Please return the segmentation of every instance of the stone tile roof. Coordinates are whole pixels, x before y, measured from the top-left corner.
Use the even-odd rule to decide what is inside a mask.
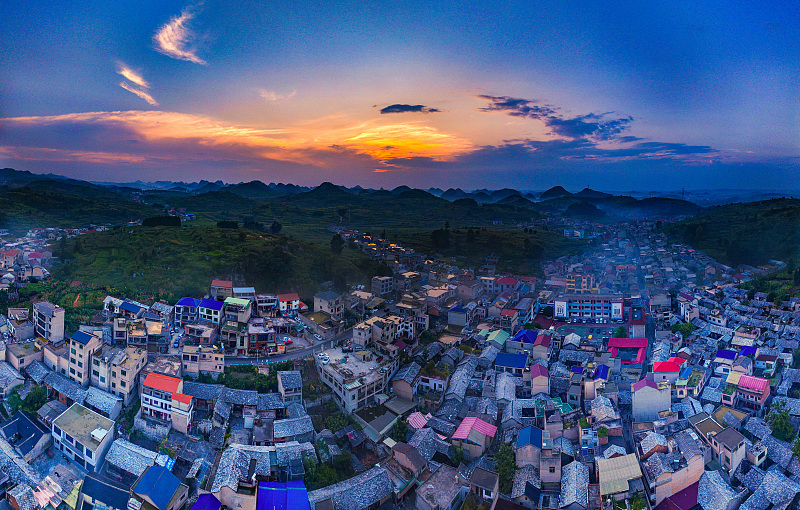
[[[611,400],[601,394],[591,401],[591,413],[596,419],[598,421],[612,420],[617,418],[617,412]]]
[[[316,503],[330,498],[333,504],[333,510],[359,510],[372,506],[393,493],[394,487],[386,469],[376,466],[365,472],[349,479],[308,493],[309,500],[314,507]]]
[[[450,448],[450,444],[440,439],[434,430],[426,427],[416,431],[408,443],[411,446],[415,447],[424,458],[430,461],[437,451],[449,457]]]
[[[20,380],[24,380],[21,374],[9,364],[5,362],[0,362],[0,388],[6,389],[10,387]]]
[[[651,431],[647,431],[645,435],[640,444],[642,451],[646,454],[653,450],[655,448],[659,446],[667,447],[667,441],[665,437],[661,434],[656,433]]]
[[[577,461],[573,461],[562,468],[561,491],[559,497],[559,508],[561,508],[576,503],[584,508],[588,508],[589,467]]]
[[[393,381],[403,380],[412,385],[419,374],[421,367],[418,363],[412,362],[404,366],[399,369],[392,378],[392,382]]]
[[[451,377],[446,393],[447,396],[452,396],[460,400],[463,400],[472,377],[475,371],[477,364],[477,358],[471,355],[466,357],[464,361],[456,368]]]
[[[536,468],[532,465],[527,465],[517,470],[514,476],[513,487],[511,493],[511,498],[515,499],[525,494],[526,485],[529,483],[537,488],[541,488],[541,481],[539,477],[536,473]]]
[[[218,400],[224,388],[224,386],[220,384],[208,384],[189,381],[185,381],[183,387],[183,393],[185,394],[201,400]]]
[[[36,360],[31,363],[25,367],[26,374],[31,377],[32,380],[38,384],[41,384],[44,379],[51,371],[40,361]]]
[[[239,480],[246,477],[250,461],[250,457],[238,448],[230,447],[224,450],[220,458],[211,489],[211,493],[218,493],[224,487],[228,487],[235,493],[238,489]]]
[[[314,432],[314,427],[311,419],[308,415],[303,417],[275,420],[273,423],[273,434],[275,438],[295,437],[295,436]]]
[[[216,403],[214,407],[214,414],[220,416],[225,422],[229,419],[231,411],[231,406],[225,401],[220,399]]]
[[[245,390],[235,389],[224,387],[221,393],[219,399],[231,404],[251,406],[257,406],[258,400],[258,393],[254,390]]]
[[[266,393],[264,394],[259,394],[258,397],[257,410],[272,410],[279,409],[284,407],[284,403],[279,393]]]
[[[318,461],[315,448],[313,444],[309,442],[300,443],[296,441],[290,441],[283,443],[277,443],[275,446],[277,466],[287,467],[292,460],[298,460],[302,461],[305,458],[312,458],[315,462]]]
[[[32,489],[28,486],[23,484],[19,484],[8,491],[9,496],[12,496],[16,501],[20,510],[36,510],[39,506]]]
[[[138,477],[146,470],[146,468],[155,464],[155,460],[158,454],[134,444],[124,439],[120,438],[113,442],[106,456],[106,460],[109,464],[121,469]]]
[[[279,371],[277,375],[284,389],[284,390],[288,390],[301,389],[303,384],[302,379],[302,374],[298,371]]]
[[[758,488],[740,507],[744,510],[783,510],[792,504],[798,493],[800,493],[800,483],[788,478],[781,473],[775,470],[768,470]]]
[[[121,405],[122,399],[119,398],[110,393],[106,392],[95,387],[89,387],[85,395],[84,404],[89,405],[102,412],[110,414],[114,411],[117,405]]]
[[[82,387],[78,384],[56,373],[49,373],[44,380],[45,385],[49,386],[59,393],[74,401],[74,402],[83,403],[87,390]]]
[[[719,471],[705,471],[700,479],[698,491],[698,502],[704,510],[729,510],[731,501],[741,500],[743,496],[747,493],[746,488],[738,495],[722,477]]]

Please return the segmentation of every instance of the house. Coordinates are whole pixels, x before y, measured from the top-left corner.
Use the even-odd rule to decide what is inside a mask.
[[[675,384],[680,373],[681,365],[685,362],[684,358],[671,358],[667,361],[656,361],[653,365],[653,376],[656,383],[666,382],[670,384]]]
[[[671,388],[669,383],[665,382],[657,383],[648,379],[643,379],[638,382],[631,385],[632,397],[632,418],[637,422],[652,421],[658,419],[659,413],[670,409],[671,405]]]
[[[301,417],[276,420],[273,423],[273,434],[275,443],[279,443],[291,441],[305,442],[314,440],[315,432],[313,423],[310,417],[306,415]]]
[[[517,439],[515,451],[516,462],[519,467],[530,465],[534,466],[537,470],[539,469],[541,452],[543,441],[543,437],[549,437],[548,433],[532,425],[520,429]]]
[[[475,494],[483,500],[488,500],[492,502],[492,507],[497,500],[499,493],[499,476],[497,473],[490,471],[479,466],[474,468],[469,479],[470,492]]]
[[[491,443],[497,432],[497,427],[477,417],[465,417],[451,437],[453,445],[463,448],[468,458],[472,459],[477,458],[482,456]]]
[[[574,460],[562,468],[561,489],[558,498],[558,508],[572,510],[587,510],[589,507],[589,498],[588,494],[589,482],[589,468],[584,464]]]
[[[80,509],[94,508],[108,510],[127,510],[128,506],[128,501],[130,496],[129,487],[97,473],[89,472],[83,479],[75,508]]]
[[[182,483],[174,474],[164,467],[159,465],[155,465],[147,468],[131,488],[131,492],[135,500],[140,502],[145,509],[164,510],[179,510],[184,506],[189,494],[189,487]]]
[[[229,297],[233,297],[233,285],[232,281],[222,280],[212,280],[210,288],[210,294],[211,298],[215,300],[222,301]]]
[[[206,345],[193,346],[185,345],[182,350],[182,370],[183,374],[195,377],[202,373],[211,375],[216,379],[220,374],[224,373],[225,363],[225,354],[216,349]]]
[[[277,373],[278,385],[278,391],[283,399],[284,403],[297,402],[302,402],[302,388],[303,384],[301,372],[297,371],[280,371]]]
[[[389,276],[380,277],[376,276],[371,279],[371,287],[370,289],[372,293],[377,296],[384,296],[390,294],[394,289],[394,279]]]
[[[419,375],[422,367],[416,362],[412,362],[398,369],[392,379],[392,392],[400,398],[413,402],[417,388],[417,384],[420,378]]]
[[[9,396],[15,388],[24,384],[24,379],[20,372],[8,363],[0,361],[0,392],[4,398]]]
[[[456,469],[446,464],[441,464],[428,478],[420,480],[420,485],[417,489],[416,510],[449,510],[459,508],[469,490],[460,477]]]
[[[67,406],[57,400],[51,400],[44,404],[37,412],[37,420],[50,431],[54,420],[64,412],[67,408]]]
[[[603,499],[610,497],[618,501],[630,498],[637,492],[644,490],[642,479],[643,475],[636,454],[629,454],[608,458],[601,458],[596,461],[596,466],[600,488],[600,495]]]
[[[343,298],[341,295],[331,291],[326,291],[322,292],[318,292],[314,297],[314,312],[322,312],[330,315],[333,319],[338,320],[341,318],[344,311],[344,303]]]
[[[530,385],[531,383],[530,391],[531,395],[536,395],[540,393],[550,394],[550,379],[549,372],[545,366],[537,363],[530,366]]]
[[[514,354],[504,353],[500,352],[497,356],[494,363],[495,370],[499,372],[505,372],[518,377],[523,377],[528,362],[528,358],[527,354]]]
[[[198,319],[198,307],[200,303],[200,300],[189,297],[184,297],[175,304],[174,309],[174,325],[182,329],[185,325],[196,322]]]
[[[192,397],[182,393],[184,380],[154,372],[150,372],[146,377],[142,386],[141,403],[141,415],[162,420],[170,423],[176,430],[186,433],[191,423],[194,408]]]
[[[71,337],[69,343],[70,350],[68,375],[69,379],[84,387],[89,385],[91,378],[91,372],[92,356],[103,347],[102,333],[95,334],[89,333],[82,330],[77,330]]]
[[[124,405],[130,403],[138,394],[138,376],[147,364],[147,353],[144,349],[133,347],[120,348],[103,345],[100,351],[96,352],[92,359],[91,385],[121,398]]]
[[[223,307],[224,306],[223,302],[216,299],[202,299],[197,308],[198,320],[220,325]]]
[[[37,346],[35,342],[29,341],[30,342],[6,344],[6,361],[17,371],[22,370],[35,361],[43,361],[43,352]]]
[[[647,491],[652,506],[660,505],[665,499],[669,498],[693,485],[698,483],[704,471],[705,462],[701,450],[691,442],[681,447],[677,447],[668,453],[658,452],[651,455],[645,460],[641,464],[645,477]]]
[[[58,344],[64,340],[64,309],[47,301],[42,301],[33,304],[33,320],[34,334],[55,344]]]
[[[383,467],[375,466],[367,471],[335,484],[309,492],[308,496],[312,509],[321,510],[349,510],[377,508],[390,500],[394,494],[394,486],[387,470]]]
[[[102,464],[106,453],[110,447],[114,437],[114,422],[107,418],[75,402],[63,413],[53,421],[51,432],[55,448],[61,450],[67,458],[89,471],[97,471]]]
[[[28,464],[41,455],[52,443],[52,436],[50,430],[43,426],[31,415],[23,411],[19,411],[9,420],[0,425],[0,433],[3,437],[17,452]]]
[[[736,470],[746,454],[746,447],[744,435],[731,427],[727,427],[712,436],[711,441],[714,460],[718,461],[726,472],[732,473]]]
[[[121,438],[117,438],[112,444],[106,456],[106,466],[108,475],[125,483],[129,486],[135,482],[143,473],[147,468],[156,464],[156,460],[158,453],[144,448],[129,442]]]
[[[293,315],[299,313],[301,306],[301,302],[298,293],[291,293],[287,294],[278,294],[278,308],[282,316],[283,315]]]

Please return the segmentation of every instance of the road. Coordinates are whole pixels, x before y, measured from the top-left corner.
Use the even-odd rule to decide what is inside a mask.
[[[351,328],[332,338],[303,349],[295,350],[279,355],[264,357],[266,356],[250,357],[230,357],[226,356],[225,361],[226,366],[248,364],[254,364],[277,363],[302,358],[311,355],[316,352],[320,352],[331,347],[341,341],[352,337],[352,328]]]

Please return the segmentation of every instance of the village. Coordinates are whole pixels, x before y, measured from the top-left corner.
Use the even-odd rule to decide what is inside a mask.
[[[499,258],[488,256],[481,267],[467,268],[358,231],[337,229],[344,239],[393,272],[339,294],[326,285],[305,303],[297,293],[279,294],[220,279],[211,281],[206,295],[148,303],[110,295],[90,323],[66,332],[63,308],[42,300],[27,308],[9,308],[0,319],[0,386],[4,399],[0,412],[0,489],[7,495],[0,505],[20,510],[104,508],[118,510],[256,510],[271,508],[448,510],[453,509],[685,510],[794,509],[800,497],[800,447],[793,443],[800,419],[800,298],[781,299],[740,288],[741,283],[784,267],[780,260],[761,267],[726,267],[700,251],[672,241],[650,221],[601,224],[577,220],[563,229],[565,237],[594,239],[585,253],[545,262],[541,278],[502,272]],[[67,233],[36,229],[1,253],[5,287],[48,277],[49,245]]]

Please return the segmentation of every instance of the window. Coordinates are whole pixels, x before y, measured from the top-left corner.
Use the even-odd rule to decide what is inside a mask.
[[[121,381],[120,384],[120,386],[124,388],[125,386],[126,388],[126,383],[125,381]]]
[[[83,368],[83,363],[79,361],[77,364],[79,368]]]
[[[21,358],[19,358],[19,363],[20,365],[24,365],[25,358],[23,357]]]
[[[72,355],[76,354],[76,350],[73,348],[69,351],[71,351],[71,354],[74,354]]]
[[[70,374],[75,374],[75,370],[74,368],[70,368]]]
[[[92,373],[93,376],[98,377],[99,377],[99,372],[97,370],[93,370]]]
[[[554,466],[550,466],[549,469],[549,473],[555,473],[555,468]]]
[[[105,382],[105,377],[100,376],[102,377],[100,377],[100,382],[103,383]]]
[[[100,366],[99,360],[98,359],[94,359],[93,362],[94,365],[96,366]]]
[[[54,425],[53,428],[54,432],[56,436],[60,437],[62,433],[60,428],[59,427]]]

